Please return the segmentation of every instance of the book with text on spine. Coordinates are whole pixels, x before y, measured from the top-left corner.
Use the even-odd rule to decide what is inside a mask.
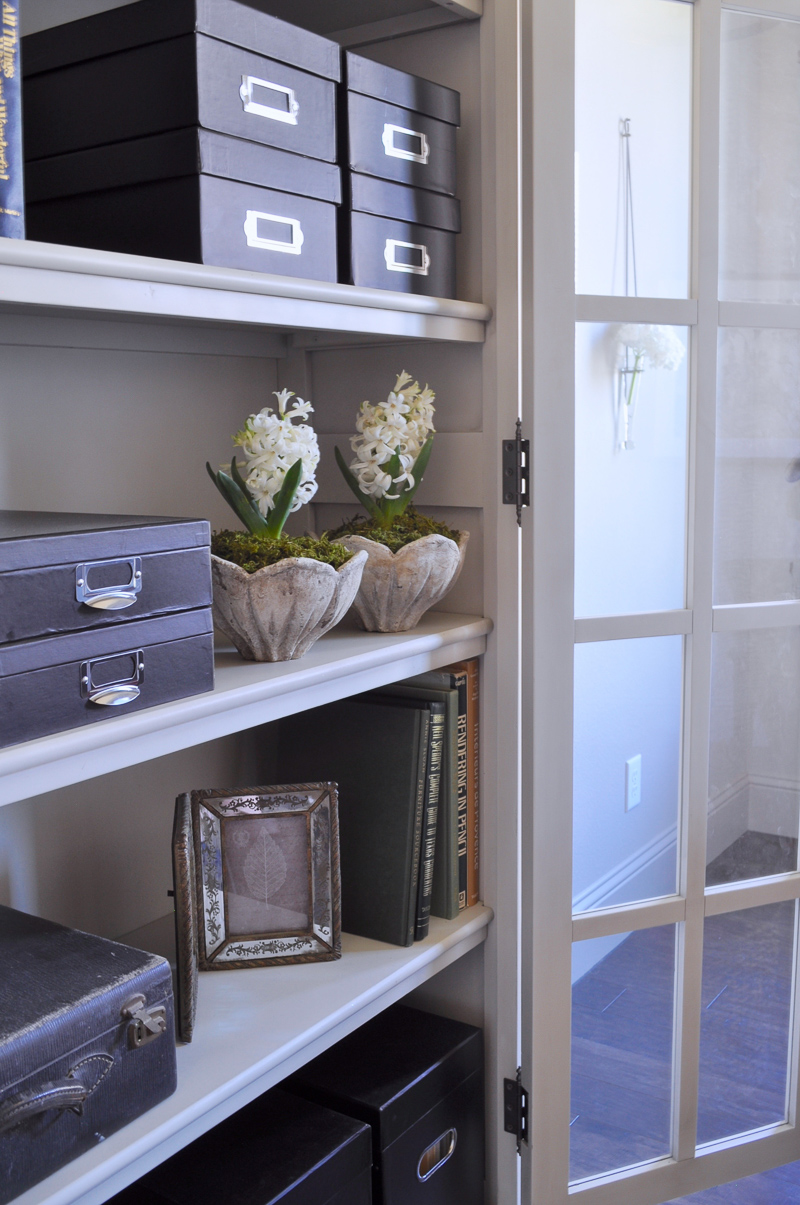
[[[19,0],[0,0],[0,13],[2,20],[2,54],[0,58],[0,237],[23,239],[25,235],[24,202],[24,164],[23,157],[19,23]]]

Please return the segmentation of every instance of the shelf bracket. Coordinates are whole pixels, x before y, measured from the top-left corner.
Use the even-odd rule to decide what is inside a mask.
[[[517,418],[515,439],[502,441],[502,496],[503,504],[516,506],[517,523],[521,527],[521,512],[523,507],[530,505],[529,488],[529,471],[530,441],[522,438],[521,420]]]
[[[529,1094],[522,1084],[521,1067],[517,1067],[515,1080],[505,1078],[503,1082],[504,1092],[504,1131],[515,1135],[518,1155],[521,1155],[521,1149],[522,1143],[528,1144],[528,1104]]]

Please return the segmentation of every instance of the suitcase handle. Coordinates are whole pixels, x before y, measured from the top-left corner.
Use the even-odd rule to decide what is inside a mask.
[[[31,1117],[53,1109],[72,1111],[80,1115],[84,1103],[108,1074],[115,1061],[108,1055],[95,1055],[87,1058],[73,1068],[63,1080],[42,1084],[39,1088],[8,1100],[0,1108],[0,1135]]]

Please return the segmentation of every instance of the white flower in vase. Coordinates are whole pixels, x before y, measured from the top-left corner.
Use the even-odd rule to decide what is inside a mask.
[[[287,406],[294,393],[285,389],[274,394],[278,400],[278,412],[266,407],[256,414],[250,415],[243,429],[234,438],[234,443],[242,449],[245,457],[244,480],[262,515],[266,518],[275,505],[287,472],[297,461],[301,462],[300,478],[288,513],[292,513],[311,500],[318,488],[315,476],[320,458],[317,436],[312,427],[303,421],[313,410],[311,404],[298,397],[288,410]]]
[[[662,368],[668,371],[676,371],[682,363],[685,352],[684,346],[672,327],[653,324],[624,324],[617,330],[617,346],[619,355],[620,393],[619,406],[622,417],[623,430],[620,440],[620,448],[631,451],[635,446],[632,437],[632,430],[637,398],[639,380],[645,367]]]

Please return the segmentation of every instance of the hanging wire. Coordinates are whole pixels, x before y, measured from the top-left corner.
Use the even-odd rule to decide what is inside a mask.
[[[620,135],[624,142],[624,207],[625,246],[624,261],[625,285],[625,295],[630,296],[630,277],[632,269],[633,285],[633,296],[638,296],[638,283],[637,279],[635,237],[633,210],[632,179],[630,153],[630,118],[620,119]]]

